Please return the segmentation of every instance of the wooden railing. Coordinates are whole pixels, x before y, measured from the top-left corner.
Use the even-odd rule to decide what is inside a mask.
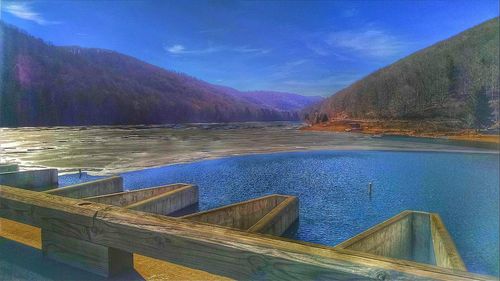
[[[0,217],[39,227],[53,237],[63,237],[70,247],[63,250],[71,251],[71,245],[92,247],[105,253],[115,268],[120,268],[119,260],[129,263],[127,253],[136,253],[221,275],[242,280],[260,279],[275,280],[363,280],[367,279],[382,280],[498,280],[492,277],[473,274],[466,272],[377,256],[353,251],[294,241],[266,235],[250,233],[187,220],[156,215],[98,203],[5,186],[0,186]],[[81,263],[89,262],[82,258]],[[109,266],[102,271],[109,271]]]

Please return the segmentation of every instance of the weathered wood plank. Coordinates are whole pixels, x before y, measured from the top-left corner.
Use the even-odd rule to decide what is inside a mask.
[[[433,248],[435,253],[436,263],[438,266],[467,271],[466,267],[451,237],[438,214],[432,213],[430,217],[431,227],[431,232],[433,244]]]
[[[63,263],[106,277],[112,276],[122,272],[132,270],[133,268],[133,254],[117,249],[99,245],[94,243],[65,236],[48,230],[42,229],[42,251],[44,256],[57,261]]]
[[[105,204],[120,206],[124,207],[138,202],[176,189],[182,187],[187,186],[191,186],[188,184],[184,184],[173,184],[161,186],[146,188],[135,190],[120,192],[109,194],[91,197],[83,198],[87,201],[90,201]]]
[[[185,185],[159,195],[126,206],[127,209],[129,209],[151,213],[155,214],[168,215],[197,203],[198,201],[198,187],[191,185]]]
[[[343,248],[392,258],[405,259],[426,263],[442,267],[466,271],[466,268],[450,236],[440,218],[438,214],[414,211],[405,211],[381,223],[358,235],[339,244],[335,248]]]
[[[260,220],[274,208],[284,201],[288,197],[275,194],[261,197],[216,208],[213,209],[184,216],[181,218],[202,222],[243,230],[247,230]]]
[[[273,235],[280,236],[297,220],[299,213],[299,202],[297,198],[293,196],[290,196],[282,202],[276,207],[273,209],[255,224],[246,231],[257,233],[261,233]]]
[[[118,176],[106,178],[74,185],[49,190],[44,193],[55,195],[73,198],[82,198],[114,193],[123,191],[123,179]]]
[[[44,189],[49,188],[56,187],[58,183],[58,173],[57,169],[39,169],[41,170],[18,171],[3,173],[0,174],[0,185],[4,185],[26,189]]]
[[[197,222],[145,213],[112,206],[61,197],[8,187],[0,186],[0,215],[9,219],[32,217],[31,221],[50,227],[59,226],[48,230],[70,237],[98,244],[165,260],[190,267],[238,279],[254,279],[259,278],[287,280],[308,279],[349,280],[370,279],[399,280],[497,280],[491,277],[471,274],[466,272],[412,263],[382,259],[360,253],[351,253],[324,246],[287,240],[265,235],[249,233]],[[76,226],[84,226],[88,231],[72,230]],[[15,215],[15,210],[21,210],[21,215]],[[23,212],[31,208],[32,212]],[[6,210],[13,207],[18,209]]]

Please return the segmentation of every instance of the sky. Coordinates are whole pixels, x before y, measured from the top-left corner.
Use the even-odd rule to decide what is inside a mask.
[[[80,1],[76,0],[58,1],[10,1],[0,0],[2,20],[56,45],[73,45],[114,50],[170,70],[184,73],[212,83],[233,87],[240,90],[269,90],[291,92],[306,95],[328,96],[369,74],[414,52],[499,15],[499,0],[399,1],[237,1],[193,1],[185,0],[155,1]]]

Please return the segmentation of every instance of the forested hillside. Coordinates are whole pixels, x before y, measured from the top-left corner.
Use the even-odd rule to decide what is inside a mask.
[[[335,117],[357,119],[402,120],[450,120],[458,122],[462,128],[482,128],[489,127],[498,120],[499,74],[499,19],[495,18],[411,55],[373,73],[338,92],[318,105],[306,110],[307,117],[315,122]]]
[[[1,73],[0,96],[0,127],[64,125],[121,124],[145,124],[199,122],[298,120],[298,112],[276,110],[266,105],[258,104],[227,94],[216,86],[186,75],[169,71],[113,51],[75,47],[61,47],[52,45],[5,24],[0,22],[0,67]]]

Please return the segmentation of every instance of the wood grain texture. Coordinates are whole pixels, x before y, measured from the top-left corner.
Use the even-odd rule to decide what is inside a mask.
[[[74,185],[53,189],[46,191],[44,193],[55,195],[73,198],[83,198],[101,195],[119,192],[123,192],[123,179],[118,176],[106,178]]]
[[[466,268],[458,252],[452,239],[440,218],[438,214],[413,211],[405,211],[379,224],[360,234],[337,245],[336,248],[341,248],[358,251],[392,258],[405,259],[435,265],[441,267],[466,271]]]
[[[284,201],[288,197],[280,195],[270,195],[228,205],[213,209],[184,216],[181,218],[202,222],[228,227],[243,230],[247,230],[250,228],[267,214],[274,208]]]
[[[134,268],[136,273],[132,272],[124,275],[120,275],[120,280],[138,280],[137,274],[146,280],[201,280],[205,281],[214,280],[220,281],[229,279],[219,275],[215,275],[202,271],[196,270],[160,260],[147,257],[140,255],[134,254]],[[41,229],[6,219],[0,218],[0,237],[19,243],[38,250],[42,250],[41,233]],[[52,272],[61,270],[59,266],[49,265],[48,271]],[[60,274],[55,273],[53,274],[60,277]],[[54,279],[61,280],[59,277]],[[0,242],[0,247],[3,246]],[[0,252],[3,251],[1,247]],[[0,276],[2,275],[0,271]]]
[[[85,198],[86,201],[90,201],[105,204],[120,206],[124,207],[138,202],[176,189],[182,187],[191,185],[185,184],[172,184],[168,185],[147,188],[128,191],[120,192],[109,194],[97,196],[89,197]]]
[[[197,203],[198,201],[198,187],[191,185],[183,185],[185,186],[180,186],[172,190],[135,203],[130,205],[127,205],[126,208],[129,209],[151,213],[155,214],[168,215]]]
[[[126,252],[121,250],[100,245],[90,242],[65,236],[48,230],[42,229],[42,251],[44,256],[62,263],[66,264],[106,277],[112,276],[125,271],[129,271],[133,269],[133,257],[132,253]]]
[[[434,213],[430,216],[431,220],[431,228],[433,245],[433,249],[435,253],[436,259],[436,265],[447,268],[462,270],[466,271],[467,270],[465,265],[453,241],[439,215]]]
[[[299,214],[299,203],[298,198],[292,196],[288,196],[284,201],[279,204],[263,217],[255,224],[247,230],[250,232],[259,233],[281,236],[298,218]]]
[[[273,236],[249,233],[202,223],[181,219],[149,214],[117,207],[56,196],[8,187],[0,186],[0,216],[10,219],[30,221],[56,233],[97,244],[168,261],[189,267],[221,275],[245,280],[261,278],[272,280],[364,280],[368,279],[385,280],[497,280],[491,277],[472,274],[461,271],[396,260],[382,259],[358,252],[354,253],[319,245],[277,238]]]
[[[41,170],[20,171],[8,172],[0,174],[0,185],[4,185],[26,189],[46,189],[56,187],[58,183],[58,173],[57,169],[39,169]]]

